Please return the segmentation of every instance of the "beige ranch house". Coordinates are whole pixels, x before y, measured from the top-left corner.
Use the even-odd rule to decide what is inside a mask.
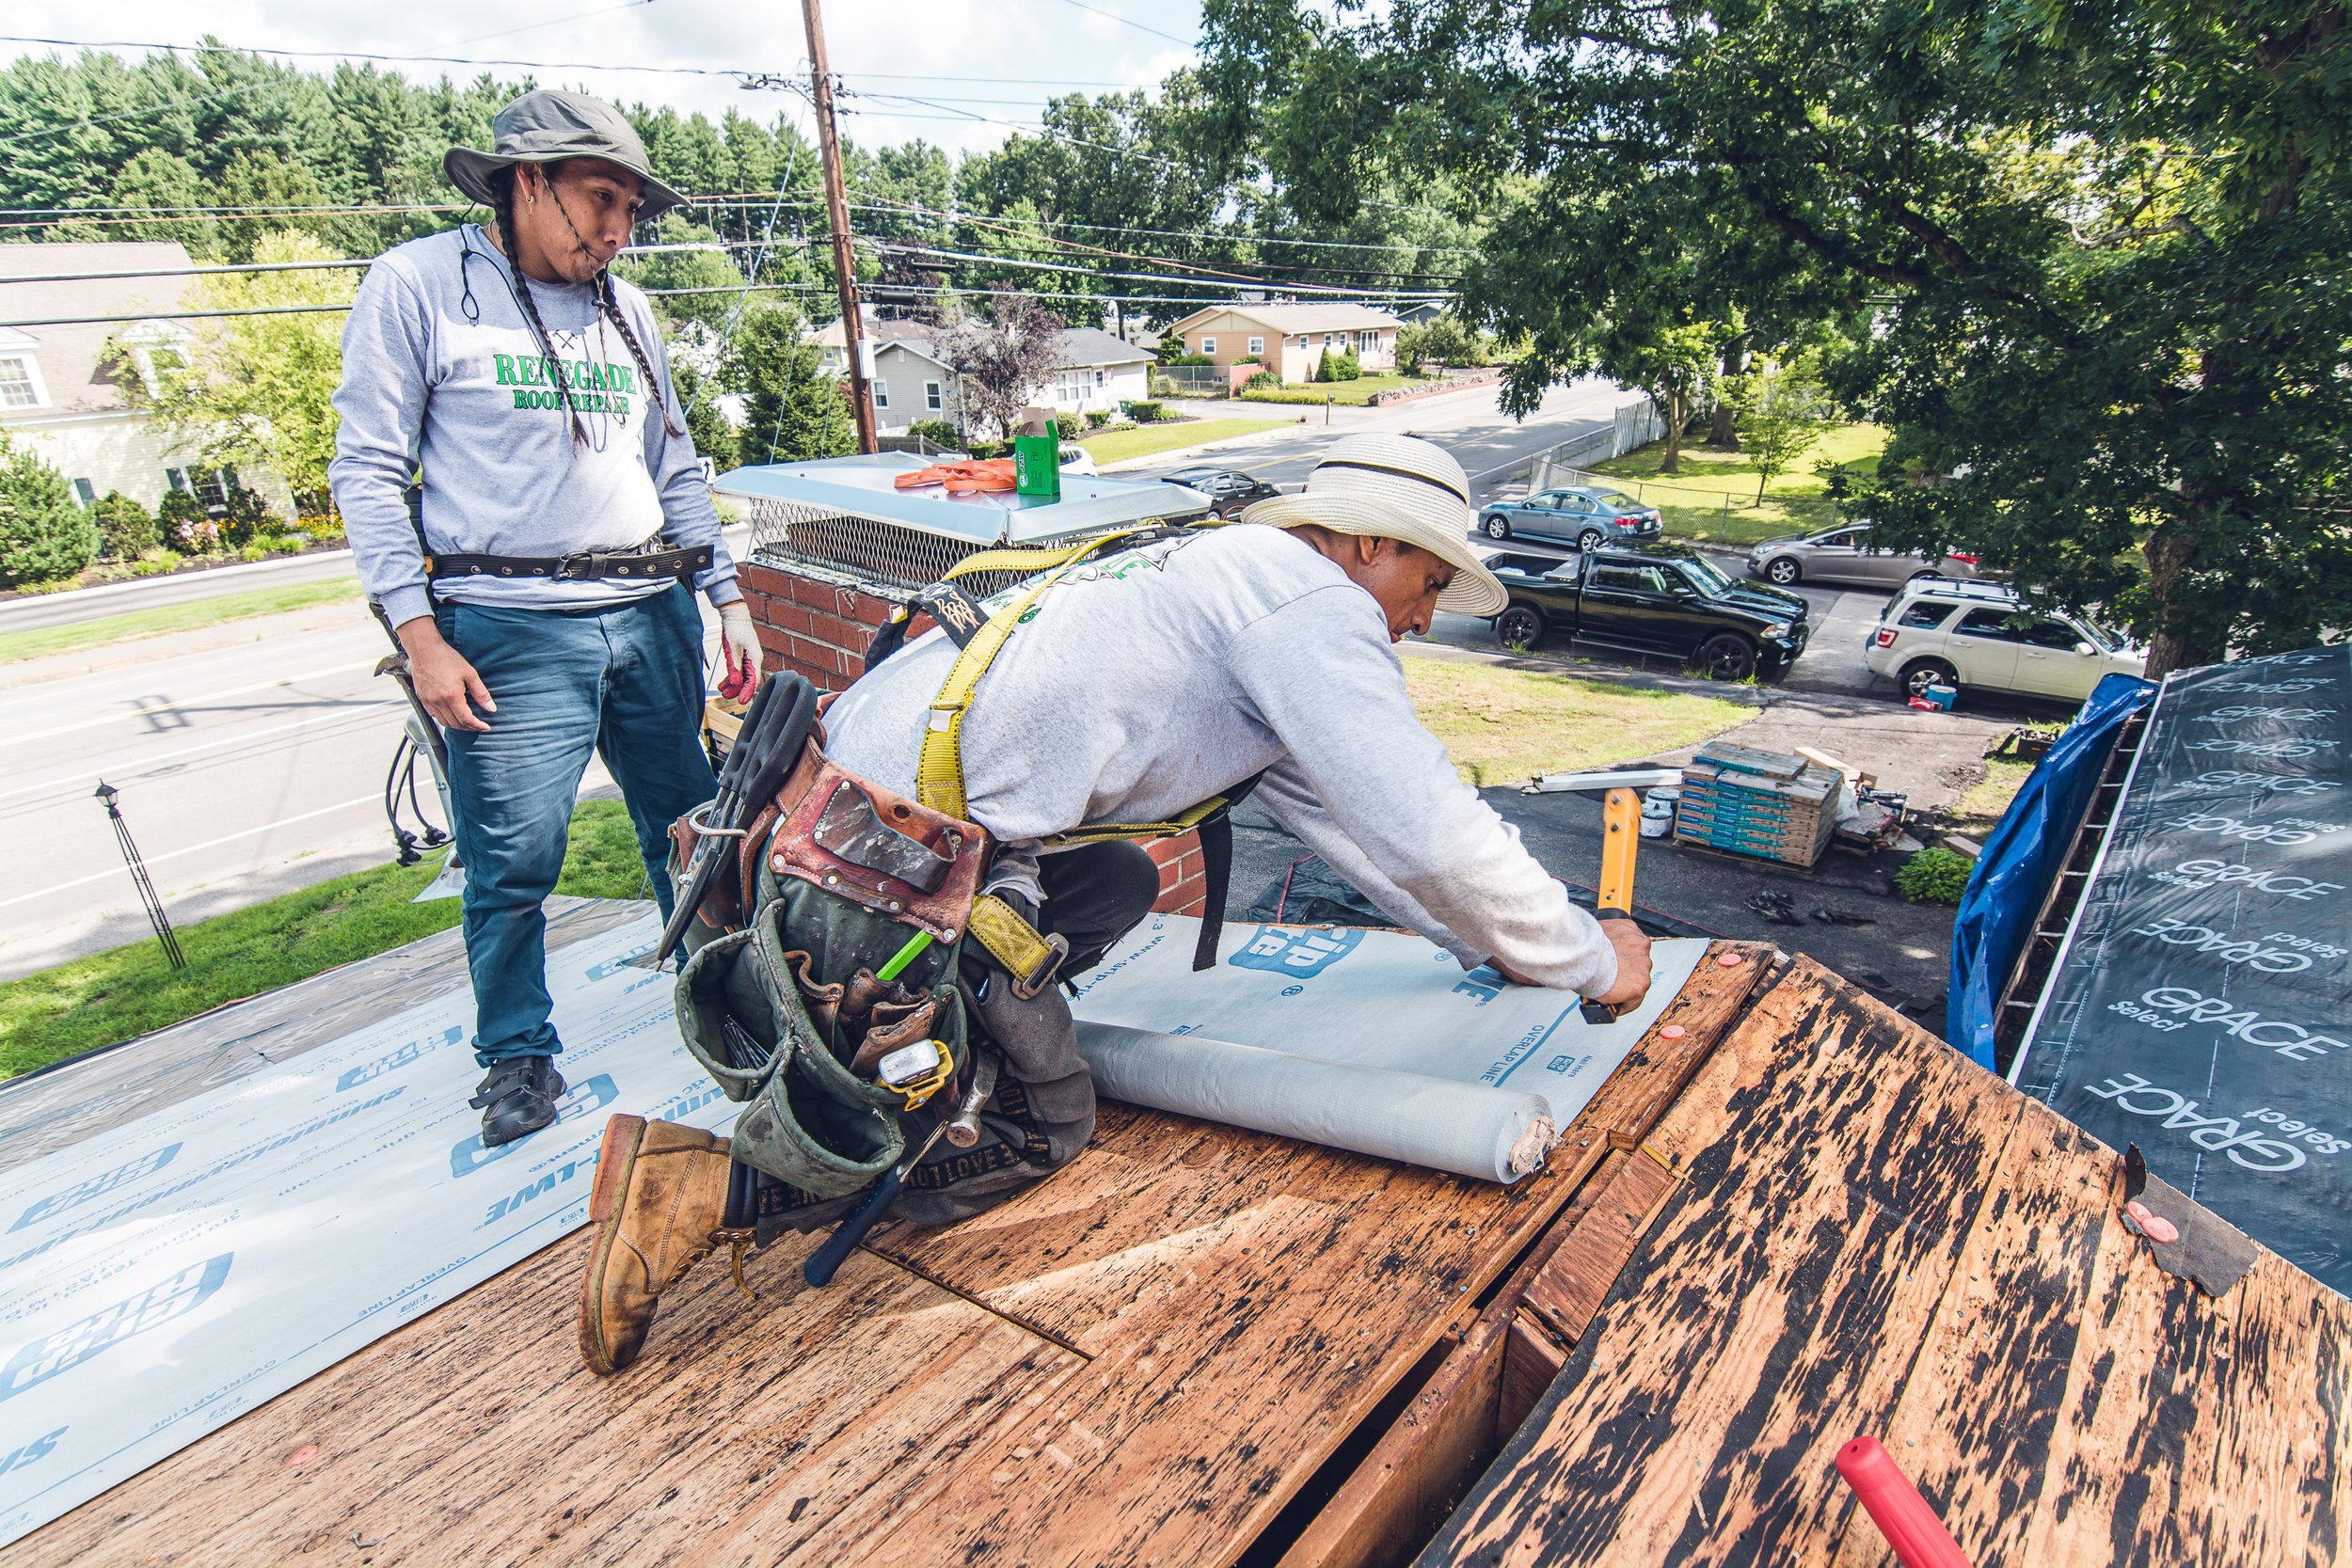
[[[1168,332],[1183,337],[1186,354],[1202,356],[1222,368],[1255,362],[1278,372],[1285,384],[1306,384],[1325,353],[1355,353],[1367,374],[1392,371],[1396,364],[1396,334],[1403,322],[1386,311],[1357,304],[1303,304],[1295,305],[1222,305],[1205,309],[1172,324]]]

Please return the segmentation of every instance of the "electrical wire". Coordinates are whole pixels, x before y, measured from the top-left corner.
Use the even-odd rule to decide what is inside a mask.
[[[1198,49],[1199,39],[1184,39],[1084,0],[1065,0],[1066,3],[1079,8],[1109,19],[1186,48]]]
[[[0,147],[9,147],[44,137],[64,135],[89,127],[135,118],[151,117],[164,110],[211,103],[269,87],[283,86],[281,79],[262,79],[198,97],[168,99],[154,104],[109,115],[91,117],[68,123],[36,129],[0,139]]]
[[[406,55],[339,50],[295,50],[217,44],[183,44],[120,40],[88,40],[0,34],[0,41],[86,49],[139,49],[168,53],[247,55],[293,59],[325,59],[396,63],[464,65],[552,71],[629,71],[644,73],[737,77],[768,74],[747,69],[495,59],[438,55]],[[805,69],[803,65],[795,65],[795,71]]]

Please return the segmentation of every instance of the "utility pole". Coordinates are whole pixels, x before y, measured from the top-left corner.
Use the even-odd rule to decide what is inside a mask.
[[[835,127],[833,90],[818,0],[802,0],[814,80],[814,111],[817,123],[834,261],[839,294],[850,382],[861,451],[869,454],[877,451],[876,429],[864,362],[862,322],[860,317],[853,254],[843,172]]]

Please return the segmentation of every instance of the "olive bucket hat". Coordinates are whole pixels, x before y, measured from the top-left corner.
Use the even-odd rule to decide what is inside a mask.
[[[494,202],[489,178],[497,171],[522,163],[546,164],[584,157],[601,159],[635,173],[643,182],[643,204],[637,221],[650,221],[688,200],[686,197],[653,175],[643,142],[626,118],[612,106],[584,94],[544,88],[527,93],[505,104],[492,119],[493,150],[486,151],[453,146],[444,156],[445,174],[464,194],[487,206]]]

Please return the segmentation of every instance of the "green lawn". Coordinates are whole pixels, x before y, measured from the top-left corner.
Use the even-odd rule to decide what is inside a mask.
[[[1313,383],[1240,393],[1243,401],[1324,405],[1327,395],[1343,405],[1364,405],[1376,393],[1406,388],[1426,388],[1438,385],[1434,379],[1396,372],[1363,375],[1353,382]]]
[[[1986,775],[1968,789],[1947,813],[1947,823],[1948,830],[1976,838],[1979,843],[1997,824],[2036,765],[2032,762],[1997,757],[1986,759]]]
[[[1866,423],[1834,427],[1767,487],[1763,503],[1756,506],[1756,472],[1744,453],[1709,451],[1697,442],[1685,442],[1679,474],[1660,477],[1664,446],[1657,442],[1623,457],[1594,465],[1592,471],[1612,477],[1629,493],[1660,508],[1667,535],[1692,541],[1740,546],[1833,526],[1831,507],[1821,478],[1813,471],[1815,464],[1832,459],[1862,477],[1873,473],[1888,435],[1883,428]]]
[[[73,652],[132,639],[146,638],[358,597],[361,591],[355,576],[250,591],[183,603],[124,612],[65,625],[0,634],[0,663]]]
[[[326,970],[377,954],[456,924],[459,900],[410,901],[432,880],[438,860],[408,868],[387,864],[178,929],[190,968],[172,972],[152,938],[0,985],[0,1080],[74,1054],[156,1030],[228,1003],[294,983]],[[620,802],[608,800],[581,804],[573,818],[571,842],[558,891],[580,897],[643,897],[644,870],[632,828]]]
[[[1079,444],[1089,451],[1100,466],[1282,427],[1298,421],[1295,419],[1272,420],[1232,419],[1155,423],[1081,438]]]
[[[1427,657],[1409,657],[1404,661],[1408,688],[1422,721],[1443,741],[1463,778],[1477,787],[1521,783],[1539,773],[1597,768],[1673,751],[1735,727],[1756,717],[1755,708],[1714,697],[1622,685],[1572,674],[1544,673]]]

